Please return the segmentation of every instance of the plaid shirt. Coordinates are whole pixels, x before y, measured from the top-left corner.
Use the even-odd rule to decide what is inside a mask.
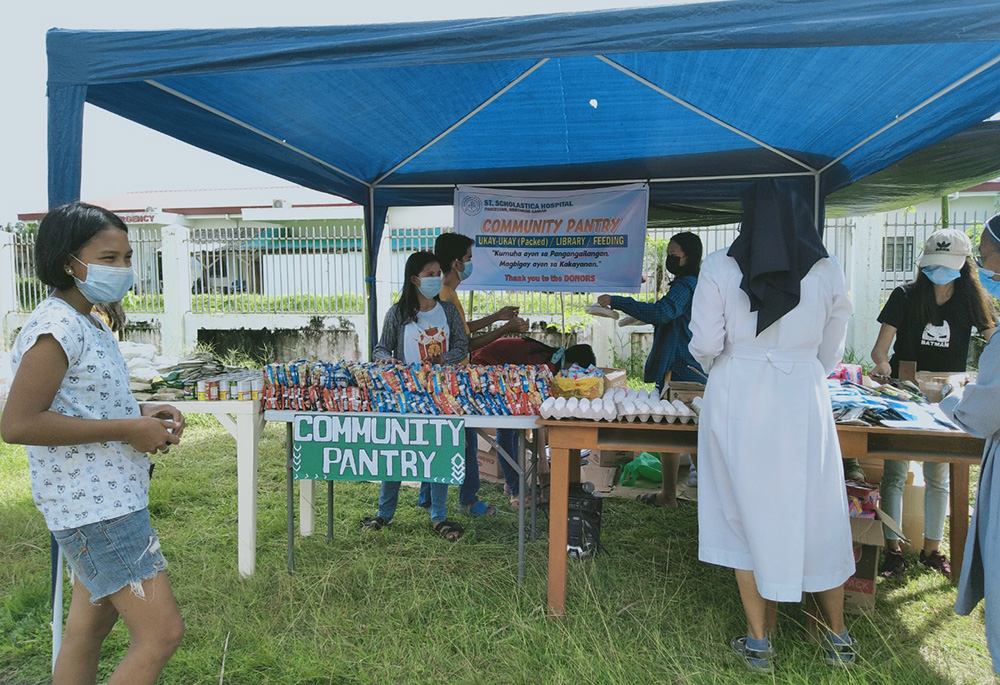
[[[640,302],[628,297],[612,296],[610,306],[654,326],[654,335],[652,347],[644,368],[644,381],[661,387],[667,370],[672,371],[672,380],[705,382],[705,378],[691,370],[691,366],[701,371],[700,365],[695,361],[688,348],[691,338],[690,326],[692,300],[698,278],[691,276],[685,276],[675,280],[665,295],[654,303]]]

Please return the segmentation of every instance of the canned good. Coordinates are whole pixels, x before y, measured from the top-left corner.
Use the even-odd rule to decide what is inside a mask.
[[[251,381],[251,399],[256,400],[260,400],[263,395],[263,378],[256,378]]]
[[[248,380],[243,380],[238,383],[238,399],[242,401],[252,400],[251,382]]]
[[[229,385],[228,381],[221,381],[219,384],[218,398],[221,402],[229,399]]]
[[[203,379],[196,382],[196,396],[197,400],[201,401],[205,401],[207,398],[207,390],[206,383]]]
[[[209,401],[218,401],[220,398],[220,386],[218,381],[213,380],[211,381],[205,381],[206,391],[206,399]]]

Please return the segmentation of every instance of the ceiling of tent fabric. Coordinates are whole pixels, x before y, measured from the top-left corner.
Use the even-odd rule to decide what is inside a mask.
[[[825,213],[828,218],[855,216],[894,210],[936,198],[965,189],[1000,176],[1000,121],[987,121],[975,125],[942,141],[911,154],[888,167],[836,191],[826,198]],[[648,226],[662,228],[677,228],[741,222],[741,206],[738,201],[707,203],[664,203],[649,206]]]
[[[189,143],[294,182],[368,205],[450,204],[455,184],[569,187],[582,184],[650,181],[652,206],[681,208],[735,200],[752,177],[821,174],[824,196],[885,168],[906,156],[964,130],[1000,110],[1000,18],[994,0],[736,0],[725,2],[556,15],[363,26],[256,29],[133,31],[49,31],[48,40],[50,98],[71,90],[85,101]],[[63,146],[50,146],[50,185],[67,153]]]

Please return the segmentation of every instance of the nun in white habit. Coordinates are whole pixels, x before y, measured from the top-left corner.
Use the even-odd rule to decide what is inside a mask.
[[[800,601],[803,592],[816,593],[828,624],[826,658],[829,665],[844,665],[856,659],[856,644],[846,631],[843,619],[843,585],[855,569],[840,449],[825,378],[842,358],[848,321],[852,313],[841,266],[827,254],[814,224],[811,188],[774,180],[756,183],[743,197],[743,221],[739,235],[728,251],[713,252],[704,262],[693,300],[691,353],[709,374],[698,434],[699,472],[699,558],[704,562],[734,568],[748,623],[748,635],[734,638],[730,645],[752,669],[770,670],[771,647],[765,624],[769,601]]]

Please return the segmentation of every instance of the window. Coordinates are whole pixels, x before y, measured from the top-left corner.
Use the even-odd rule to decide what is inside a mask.
[[[899,272],[911,270],[914,263],[914,238],[910,236],[896,236],[883,238],[883,272]]]

